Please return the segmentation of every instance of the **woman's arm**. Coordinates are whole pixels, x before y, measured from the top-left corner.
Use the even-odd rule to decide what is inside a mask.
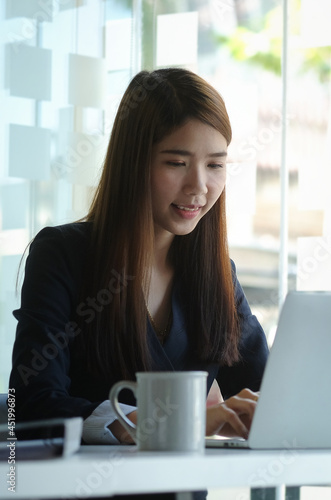
[[[223,396],[225,400],[239,393],[242,389],[247,388],[254,392],[259,391],[269,351],[265,334],[255,315],[253,315],[243,290],[237,278],[234,264],[232,261],[233,276],[236,304],[241,334],[239,348],[241,360],[230,367],[224,365],[220,368],[217,376],[217,380]]]
[[[86,226],[76,224],[55,228],[46,228],[39,233],[31,245],[25,268],[25,277],[22,289],[21,308],[13,313],[18,321],[13,353],[12,371],[10,377],[10,387],[15,389],[16,399],[17,421],[32,420],[57,417],[88,416],[104,399],[92,401],[84,396],[84,391],[74,397],[71,393],[72,381],[70,372],[71,366],[71,351],[74,341],[80,334],[80,328],[74,320],[74,314],[78,299],[78,291],[81,284],[84,262],[88,241],[86,235]]]
[[[114,437],[121,443],[130,444],[134,443],[134,441],[132,437],[126,430],[119,421],[120,420],[115,420],[110,426],[109,424],[109,429]],[[137,412],[136,410],[126,415],[133,424],[137,425]]]

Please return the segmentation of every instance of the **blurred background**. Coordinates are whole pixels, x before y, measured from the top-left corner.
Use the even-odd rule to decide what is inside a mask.
[[[196,72],[214,85],[225,99],[233,128],[233,141],[230,147],[227,194],[230,251],[237,267],[238,274],[252,308],[262,324],[271,346],[278,319],[279,307],[287,290],[331,290],[331,122],[330,118],[331,4],[328,0],[288,0],[287,30],[283,22],[283,2],[275,0],[4,0],[0,4],[0,341],[0,393],[7,390],[16,322],[11,313],[18,305],[22,273],[18,276],[20,259],[28,243],[42,227],[70,222],[85,215],[98,179],[114,117],[121,96],[131,78],[140,70],[171,66],[185,67]],[[287,60],[285,79],[281,62]],[[285,285],[278,279],[285,271]]]

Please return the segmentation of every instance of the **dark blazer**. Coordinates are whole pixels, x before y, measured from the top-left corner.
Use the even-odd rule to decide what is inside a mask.
[[[17,421],[47,418],[81,416],[85,419],[103,401],[108,398],[110,387],[122,377],[115,373],[111,380],[96,378],[88,372],[86,365],[79,355],[76,348],[81,330],[76,321],[78,313],[84,321],[92,320],[100,305],[91,297],[79,300],[90,238],[91,224],[83,222],[43,229],[32,242],[26,264],[20,309],[13,311],[18,323],[13,352],[13,361],[9,386],[16,390],[16,413]],[[232,367],[220,368],[216,365],[198,362],[190,351],[187,330],[185,324],[185,306],[181,301],[178,284],[174,286],[172,298],[173,324],[164,346],[160,344],[151,325],[147,324],[148,338],[153,360],[153,370],[208,370],[208,390],[214,379],[218,380],[223,396],[227,398],[245,387],[258,391],[268,353],[268,349],[264,333],[256,318],[252,315],[242,289],[236,277],[233,265],[237,305],[241,323],[241,361]],[[131,393],[122,391],[122,401],[134,405]]]

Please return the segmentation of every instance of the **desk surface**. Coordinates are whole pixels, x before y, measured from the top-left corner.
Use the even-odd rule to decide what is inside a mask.
[[[6,461],[0,462],[0,498],[4,500],[8,498],[24,499],[31,498],[56,498],[109,496],[115,494],[174,491],[189,491],[210,488],[245,487],[265,487],[283,484],[288,486],[303,485],[331,485],[331,450],[281,450],[265,451],[230,449],[207,449],[204,455],[198,456],[186,454],[138,452],[135,446],[82,446],[79,452],[65,459],[61,458],[17,462],[15,473],[15,493],[8,491],[9,466]]]

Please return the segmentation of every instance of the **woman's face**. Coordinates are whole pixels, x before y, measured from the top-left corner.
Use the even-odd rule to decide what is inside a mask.
[[[153,147],[151,170],[151,185],[153,216],[156,234],[185,235],[193,231],[200,220],[211,208],[220,196],[224,188],[226,179],[226,166],[227,142],[223,135],[213,128],[195,119],[191,119],[167,136]]]

